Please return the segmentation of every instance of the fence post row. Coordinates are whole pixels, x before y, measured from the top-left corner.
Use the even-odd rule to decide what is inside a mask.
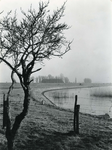
[[[77,95],[75,95],[75,99],[74,110],[74,125],[73,123],[74,129],[74,133],[79,134],[79,113],[80,105],[77,105]]]

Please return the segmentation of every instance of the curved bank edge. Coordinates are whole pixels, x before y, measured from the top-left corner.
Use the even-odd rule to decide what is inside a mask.
[[[70,89],[74,89],[87,88],[98,87],[100,86],[91,86],[93,85],[89,86],[85,85],[87,86],[81,86],[67,87],[62,87],[50,89],[46,90],[41,93],[51,104],[57,107],[57,105],[50,100],[45,94],[46,93],[52,91],[63,90]]]

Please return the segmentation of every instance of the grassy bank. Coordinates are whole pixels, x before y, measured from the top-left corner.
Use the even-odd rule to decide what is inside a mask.
[[[80,114],[79,119],[80,117],[80,134],[78,135],[74,135],[72,131],[73,131],[73,112],[68,111],[63,109],[58,109],[57,107],[51,106],[49,101],[44,98],[41,94],[42,92],[51,87],[40,86],[37,91],[32,93],[32,97],[29,109],[29,113],[28,114],[22,123],[20,128],[17,134],[15,142],[15,150],[111,150],[112,148],[112,121],[109,119],[102,116],[97,117],[95,116]],[[18,95],[18,91],[16,90],[15,90],[11,98],[12,122],[13,120],[15,115],[19,113],[22,106],[22,99],[21,95]],[[2,122],[0,122],[0,150],[6,150],[6,142],[4,136],[4,131],[2,128]],[[45,101],[44,105],[40,102],[44,100]]]

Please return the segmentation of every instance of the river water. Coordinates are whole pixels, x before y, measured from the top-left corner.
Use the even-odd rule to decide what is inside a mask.
[[[110,86],[106,87],[100,87],[82,88],[69,89],[57,90],[49,91],[44,94],[48,97],[46,98],[48,98],[59,107],[60,107],[73,110],[74,108],[75,99],[75,95],[79,96],[78,97],[77,104],[81,105],[80,106],[80,112],[86,113],[88,114],[99,115],[103,115],[107,113],[108,114],[112,117],[112,87]]]

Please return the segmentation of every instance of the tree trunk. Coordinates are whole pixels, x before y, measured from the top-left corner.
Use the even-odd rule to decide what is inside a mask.
[[[24,92],[25,96],[24,94],[24,101],[23,108],[22,112],[18,115],[16,116],[15,121],[11,130],[9,116],[8,117],[7,125],[6,130],[6,134],[7,142],[8,150],[13,150],[13,146],[14,140],[16,133],[19,128],[22,121],[25,117],[27,115],[28,109],[30,99],[30,95],[29,86]]]
[[[11,138],[7,140],[7,142],[8,150],[13,150],[13,146],[14,140],[10,137]]]
[[[18,129],[22,121],[25,117],[27,114],[30,100],[30,93],[29,88],[25,91],[24,102],[23,107],[23,111],[17,116],[16,116],[14,124],[12,130],[12,135],[15,136],[16,132]]]

